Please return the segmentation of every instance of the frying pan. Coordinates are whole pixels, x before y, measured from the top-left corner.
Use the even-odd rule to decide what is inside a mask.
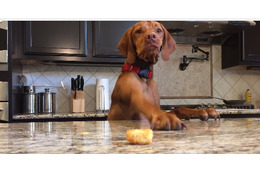
[[[246,100],[226,100],[221,98],[215,97],[211,97],[213,98],[221,100],[226,104],[228,105],[237,104],[237,105],[240,104],[240,105],[244,104]]]

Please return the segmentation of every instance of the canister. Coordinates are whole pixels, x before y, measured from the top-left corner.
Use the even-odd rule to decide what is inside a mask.
[[[37,100],[37,94],[35,92],[35,86],[24,86],[23,97],[23,112],[27,114],[36,114],[38,111],[37,102],[38,98]]]
[[[56,111],[56,93],[50,92],[49,88],[45,88],[45,92],[39,93],[38,94],[38,101],[39,109],[39,113],[55,113]]]

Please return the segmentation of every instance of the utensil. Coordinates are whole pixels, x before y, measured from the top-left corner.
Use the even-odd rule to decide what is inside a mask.
[[[64,85],[63,81],[61,81],[61,85],[63,89],[67,89],[66,88]]]
[[[71,78],[71,90],[74,91],[75,89],[75,83],[74,78]]]
[[[85,90],[84,89],[84,79],[82,75],[81,77],[81,91]]]

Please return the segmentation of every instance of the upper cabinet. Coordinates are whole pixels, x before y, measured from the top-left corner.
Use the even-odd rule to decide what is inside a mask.
[[[243,42],[244,52],[243,60],[246,61],[259,61],[260,63],[260,22],[256,22],[256,26],[251,28],[249,28],[243,32],[242,33],[242,38]]]
[[[15,43],[13,49],[16,56],[12,56],[16,59],[61,62],[70,62],[111,64],[121,64],[125,62],[125,58],[117,51],[117,45],[119,41],[128,28],[137,22],[129,21],[125,22],[121,21],[52,21],[28,21],[24,22],[21,21],[17,22],[10,22],[13,27],[12,34],[17,36],[13,39]]]
[[[256,26],[248,28],[241,32],[236,34],[231,35],[224,43],[222,46],[222,69],[229,68],[238,68],[242,67],[245,68],[260,67],[260,22],[256,22]]]
[[[93,56],[96,57],[113,57],[122,58],[122,56],[117,49],[118,42],[119,42],[125,32],[132,26],[138,22],[136,21],[95,21],[97,22],[93,22]]]
[[[32,22],[24,22],[25,32],[24,53],[27,54],[50,55],[72,55],[87,56],[87,26],[85,22],[69,21],[71,22],[62,21],[56,22],[58,21],[49,21],[51,22],[43,21],[39,22],[36,21]]]

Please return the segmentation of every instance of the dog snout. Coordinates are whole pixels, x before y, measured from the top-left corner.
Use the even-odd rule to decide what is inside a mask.
[[[154,41],[158,38],[157,37],[155,33],[149,33],[148,35],[147,33],[146,40],[149,41]]]

